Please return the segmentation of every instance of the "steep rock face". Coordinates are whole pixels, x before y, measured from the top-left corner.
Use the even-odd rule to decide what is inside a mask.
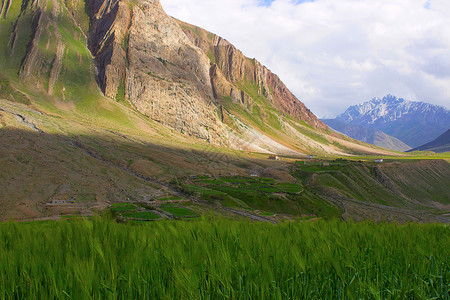
[[[159,122],[191,136],[217,144],[226,144],[226,139],[219,117],[218,109],[213,102],[213,94],[210,81],[209,60],[203,52],[193,45],[173,19],[166,15],[159,1],[147,1],[131,6],[126,2],[114,0],[93,0],[89,3],[91,19],[90,41],[89,45],[96,62],[98,83],[106,96],[113,98],[120,93],[125,97],[142,113]]]
[[[245,107],[250,111],[252,111],[253,101],[249,95],[243,91],[239,89],[229,82],[222,73],[219,68],[216,64],[211,66],[210,72],[211,82],[213,90],[214,96],[217,99],[222,96],[229,96],[234,103],[239,103]]]
[[[179,21],[178,22],[192,42],[206,53],[210,59],[213,66],[216,65],[225,79],[232,83],[231,88],[224,90],[218,86],[223,87],[225,83],[216,81],[217,78],[212,78],[212,86],[223,93],[215,96],[230,96],[235,102],[239,97],[240,92],[236,90],[236,85],[249,82],[258,86],[258,93],[268,99],[274,107],[283,113],[304,121],[316,129],[325,129],[328,127],[323,123],[301,102],[300,102],[277,76],[255,59],[250,59],[244,56],[244,54],[223,38],[192,25]],[[213,73],[217,73],[216,69]]]
[[[91,52],[95,59],[95,63],[97,71],[97,80],[100,88],[105,95],[112,98],[116,97],[120,84],[124,82],[127,64],[126,57],[126,53],[124,45],[127,41],[128,28],[131,21],[131,12],[127,4],[118,0],[114,0],[100,1],[93,0],[86,2],[90,16],[90,31],[88,43]]]
[[[192,44],[174,20],[166,15],[158,2],[148,3],[134,7],[132,21],[130,29],[128,54],[129,66],[127,71],[125,92],[127,97],[136,107],[139,111],[158,121],[195,137],[218,144],[225,143],[222,128],[218,118],[217,108],[214,104],[209,71],[209,60],[203,52]]]

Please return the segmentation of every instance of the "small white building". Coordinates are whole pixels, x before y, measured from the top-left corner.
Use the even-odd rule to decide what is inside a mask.
[[[275,155],[269,156],[269,159],[272,160],[280,160],[280,157],[276,156],[277,155]]]
[[[383,163],[384,160],[381,158],[377,159],[375,159],[374,162],[377,163]]]

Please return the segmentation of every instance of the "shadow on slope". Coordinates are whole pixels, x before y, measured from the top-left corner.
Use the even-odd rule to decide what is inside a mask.
[[[220,152],[206,148],[202,150],[185,149],[137,140],[132,137],[108,131],[101,135],[72,135],[48,134],[41,131],[30,131],[5,126],[0,131],[0,185],[1,218],[28,216],[35,217],[47,214],[45,204],[52,200],[75,197],[89,207],[95,206],[104,207],[113,202],[146,200],[159,189],[166,189],[169,181],[176,179],[183,180],[191,175],[226,176],[233,174],[248,176],[249,170],[257,170],[263,174],[282,180],[293,180],[285,163],[275,165],[275,162],[247,158],[245,154],[238,156]]]
[[[342,210],[344,218],[409,221],[446,221],[436,216],[448,211],[448,187],[445,183],[450,176],[449,163],[442,161],[396,163],[382,166],[366,165],[356,162],[346,166],[336,172],[332,170],[308,170],[301,166],[294,166],[292,161],[271,161],[265,156],[251,156],[245,153],[219,152],[216,148],[192,149],[141,140],[110,131],[88,134],[49,134],[39,131],[17,129],[3,124],[0,130],[0,219],[17,218],[37,218],[65,212],[52,210],[47,204],[55,200],[76,198],[81,210],[90,211],[100,210],[115,202],[146,201],[162,191],[172,191],[195,176],[202,175],[215,178],[238,176],[250,179],[250,173],[256,173],[262,177],[274,178],[278,182],[296,183],[305,187],[305,192],[287,201],[267,204],[278,213],[301,215],[306,208],[321,218],[322,208],[331,206],[335,212],[330,215],[340,215]],[[258,202],[249,206],[260,210]]]

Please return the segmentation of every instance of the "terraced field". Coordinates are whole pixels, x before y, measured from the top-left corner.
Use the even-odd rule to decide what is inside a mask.
[[[161,216],[151,211],[142,211],[138,212],[126,212],[122,214],[123,217],[127,219],[147,220],[156,220],[161,219]]]
[[[159,205],[155,204],[131,203],[117,203],[110,206],[109,210],[111,211],[113,217],[117,218],[123,221],[135,220],[146,221],[151,221],[158,220],[166,218],[189,218],[198,217],[199,215],[195,213],[190,209],[174,203]],[[171,199],[171,201],[183,200],[181,197],[174,196],[170,197],[165,197]]]
[[[371,159],[365,161],[340,159],[332,160],[312,160],[298,161],[292,165],[290,172],[295,181],[287,182],[279,179],[247,176],[212,177],[202,176],[186,181],[178,187],[187,193],[216,205],[245,210],[255,210],[272,214],[303,216],[315,216],[325,218],[341,217],[362,220],[373,214],[372,219],[380,221],[439,221],[448,222],[448,213],[450,206],[448,178],[450,178],[450,168],[445,160],[426,161],[413,159],[409,160],[393,158],[382,163],[376,163]]]
[[[325,218],[338,216],[340,212],[338,208],[320,199],[312,199],[311,194],[303,188],[301,181],[295,183],[281,182],[271,178],[232,176],[215,178],[202,177],[180,186],[185,192],[201,198],[211,203],[219,203],[227,207],[245,209],[255,209],[272,213],[272,214],[313,215],[319,214]]]

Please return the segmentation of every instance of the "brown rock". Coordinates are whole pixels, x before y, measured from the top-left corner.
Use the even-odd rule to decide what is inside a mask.
[[[131,19],[131,12],[127,3],[116,0],[104,1],[92,0],[87,2],[88,7],[90,14],[90,31],[88,43],[91,52],[94,57],[97,71],[97,80],[101,90],[108,97],[115,98],[117,94],[119,86],[124,83],[127,64],[127,55],[128,31]]]
[[[225,39],[194,26],[180,21],[178,22],[192,42],[204,51],[213,51],[214,55],[213,60],[224,77],[229,83],[225,84],[220,76],[217,77],[218,71],[211,72],[213,85],[217,90],[215,96],[220,98],[220,96],[231,96],[230,92],[232,89],[230,85],[236,88],[237,85],[244,82],[250,82],[258,86],[259,93],[268,99],[273,106],[278,110],[293,117],[304,121],[316,129],[325,129],[328,127],[322,122],[300,101],[295,97],[279,78],[268,69],[256,60],[245,57],[242,52],[237,49]],[[250,101],[243,100],[244,105]],[[247,94],[244,98],[248,98]]]
[[[98,85],[107,97],[115,98],[121,84],[124,84],[125,97],[142,113],[159,122],[191,136],[217,144],[227,145],[225,130],[221,118],[221,102],[227,97],[252,112],[254,99],[238,87],[243,84],[257,86],[259,94],[267,99],[269,104],[282,113],[302,120],[316,128],[323,129],[327,127],[314,116],[286,87],[279,78],[256,60],[248,58],[226,40],[204,30],[171,18],[164,11],[159,1],[140,2],[131,6],[126,2],[115,0],[88,0],[91,22],[89,41],[89,47],[95,59]]]
[[[128,56],[129,60],[129,65],[126,78],[126,96],[135,106],[139,111],[158,121],[186,134],[217,144],[225,144],[222,126],[218,116],[218,109],[213,102],[213,96],[209,73],[209,60],[201,50],[193,45],[175,21],[166,15],[161,6],[155,3],[145,3],[140,7],[134,6],[130,30]]]

